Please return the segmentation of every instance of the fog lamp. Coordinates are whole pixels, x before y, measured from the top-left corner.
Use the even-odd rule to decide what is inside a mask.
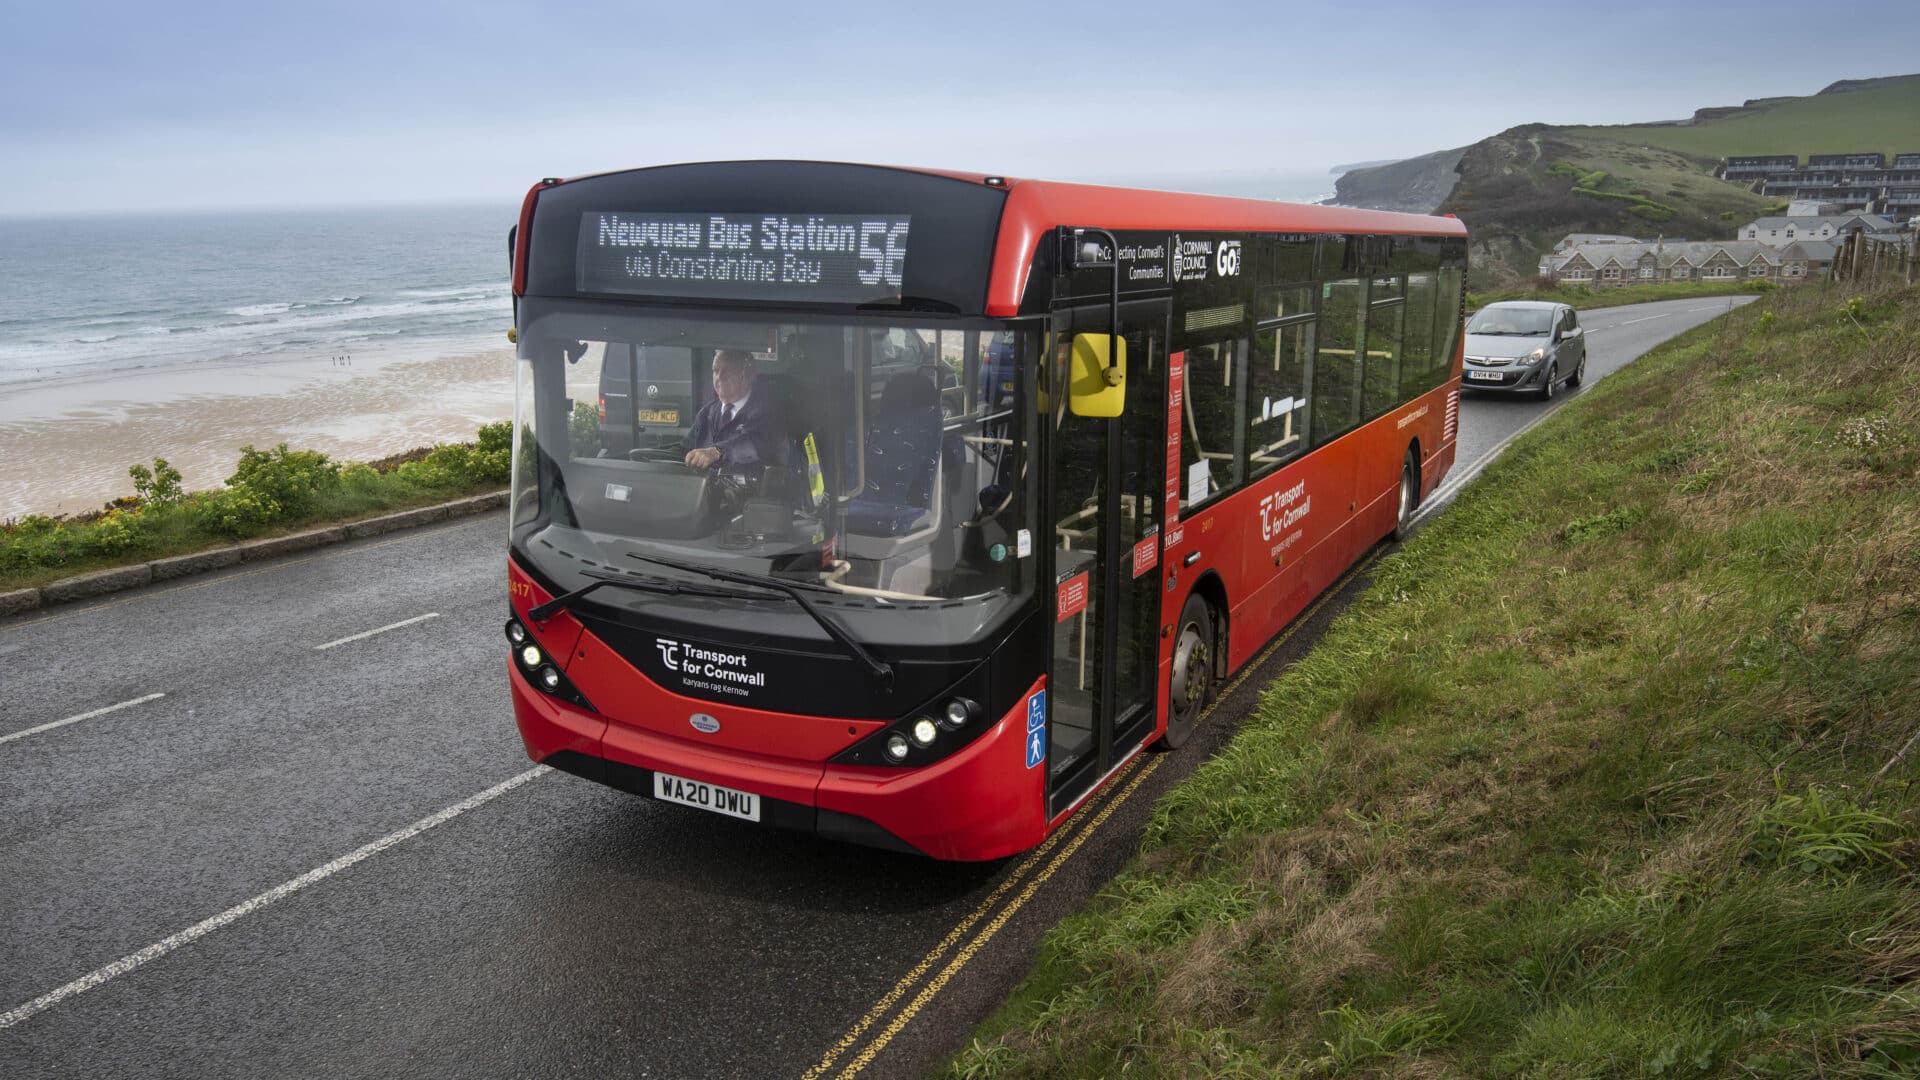
[[[554,668],[549,666],[541,669],[539,673],[539,678],[543,686],[549,690],[554,690],[559,687],[561,680],[560,673]]]
[[[894,733],[886,740],[885,751],[888,757],[896,762],[905,760],[909,752],[909,745],[906,737],[898,733]]]
[[[530,668],[538,667],[542,660],[542,652],[536,645],[528,644],[520,651],[520,657],[524,665]]]
[[[511,643],[517,646],[526,642],[528,635],[523,625],[516,621],[510,621],[506,628],[506,633]]]
[[[912,737],[915,743],[924,748],[932,745],[938,735],[938,730],[934,721],[928,718],[922,717],[915,721],[911,730]]]

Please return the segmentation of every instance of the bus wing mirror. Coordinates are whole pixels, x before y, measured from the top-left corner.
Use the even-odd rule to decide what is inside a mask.
[[[1105,334],[1076,334],[1071,342],[1070,411],[1077,416],[1100,418],[1118,417],[1123,413],[1125,393],[1126,344],[1124,338]]]

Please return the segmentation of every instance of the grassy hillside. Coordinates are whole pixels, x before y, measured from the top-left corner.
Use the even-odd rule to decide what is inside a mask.
[[[1766,99],[1726,114],[1681,125],[1668,124],[1612,127],[1569,127],[1557,129],[1567,136],[1657,147],[1700,158],[1715,159],[1744,154],[1806,154],[1880,151],[1890,159],[1896,154],[1920,152],[1920,74],[1865,81],[1856,89],[1823,92],[1813,96]]]
[[[1233,742],[1158,805],[1141,856],[1084,911],[1053,930],[1029,979],[946,1072],[961,1077],[1677,1076],[1892,1077],[1920,1063],[1920,585],[1920,292],[1885,292],[1854,302],[1823,288],[1783,290],[1680,338],[1608,379],[1513,446],[1445,515],[1375,567],[1372,586],[1310,654],[1273,684]]]
[[[1441,209],[1458,214],[1472,230],[1475,287],[1498,285],[1535,274],[1540,254],[1570,232],[1604,232],[1652,238],[1658,235],[1696,240],[1731,238],[1736,227],[1777,205],[1739,186],[1714,179],[1706,165],[1673,151],[1567,134],[1564,129],[1531,125],[1503,133],[1471,146],[1458,165],[1459,181]]]

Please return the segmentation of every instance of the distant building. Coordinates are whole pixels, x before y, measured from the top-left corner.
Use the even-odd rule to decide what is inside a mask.
[[[1770,280],[1790,283],[1829,272],[1838,247],[1833,242],[1809,239],[1778,247],[1747,240],[1690,242],[1664,240],[1575,244],[1556,250],[1541,261],[1541,273],[1554,282],[1607,288],[1672,281],[1717,281]]]
[[[1796,157],[1785,155],[1728,157],[1715,174],[1771,198],[1828,203],[1843,212],[1874,212],[1901,219],[1920,213],[1920,152],[1896,154],[1890,166],[1884,154],[1876,152],[1811,155],[1803,168]]]
[[[1859,231],[1879,232],[1892,230],[1895,226],[1891,220],[1876,215],[1846,214],[1802,217],[1793,216],[1760,218],[1739,228],[1735,234],[1739,240],[1755,241],[1775,247],[1784,247],[1797,241],[1812,240],[1840,243],[1848,233]]]

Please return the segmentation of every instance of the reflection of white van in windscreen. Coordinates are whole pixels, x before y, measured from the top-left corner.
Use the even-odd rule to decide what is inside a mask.
[[[693,349],[684,346],[608,345],[601,369],[598,407],[602,447],[608,455],[624,455],[636,448],[671,448],[679,446],[691,426],[698,404],[693,376]]]

